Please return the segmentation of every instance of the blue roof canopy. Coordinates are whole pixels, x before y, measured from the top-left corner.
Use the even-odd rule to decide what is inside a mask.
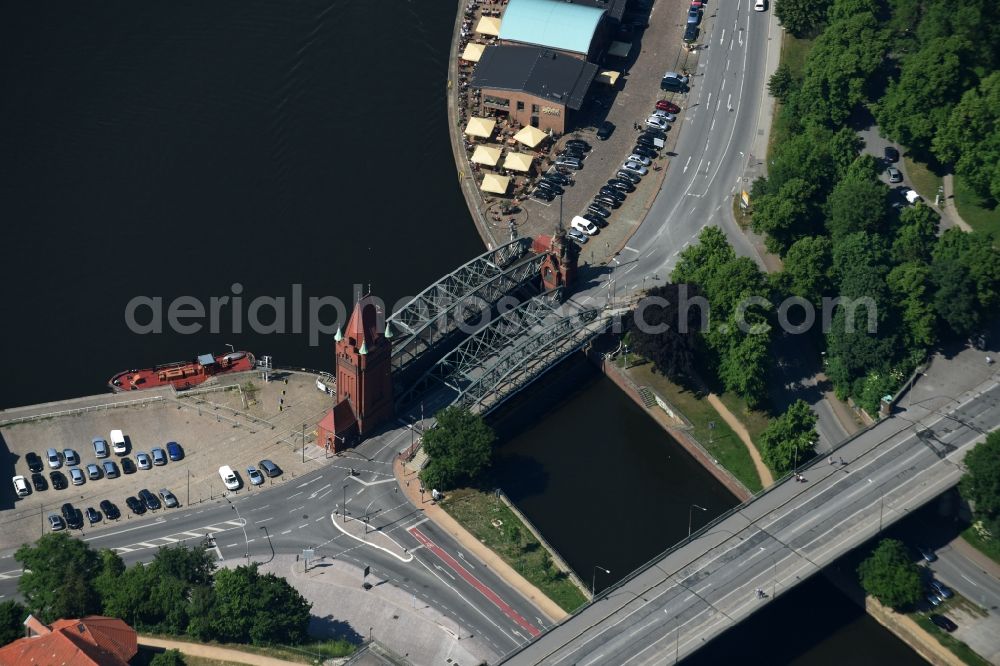
[[[501,40],[508,40],[584,54],[588,53],[595,33],[605,10],[600,8],[556,0],[510,0],[504,13],[499,36]]]
[[[215,357],[211,354],[202,354],[197,357],[197,361],[200,365],[204,366],[211,365],[215,363]]]

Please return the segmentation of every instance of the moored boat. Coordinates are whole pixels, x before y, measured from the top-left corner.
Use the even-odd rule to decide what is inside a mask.
[[[151,368],[127,370],[116,374],[107,383],[114,392],[149,389],[172,385],[176,390],[185,390],[198,385],[215,376],[251,370],[255,367],[256,361],[252,353],[244,351],[234,351],[224,355],[202,354],[192,361],[184,361],[155,366]]]

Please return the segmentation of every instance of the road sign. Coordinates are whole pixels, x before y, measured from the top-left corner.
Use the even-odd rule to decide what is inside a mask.
[[[741,206],[745,208],[750,207],[750,197],[749,193],[745,190],[741,190]]]
[[[364,570],[364,574],[363,575],[365,578],[370,575],[370,566],[366,566]]]

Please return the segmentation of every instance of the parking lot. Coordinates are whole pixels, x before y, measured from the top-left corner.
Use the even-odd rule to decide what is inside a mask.
[[[223,465],[230,465],[240,477],[240,488],[232,493],[253,492],[292,479],[322,462],[325,453],[312,444],[315,425],[332,400],[316,387],[316,375],[304,373],[279,373],[266,385],[253,373],[235,379],[245,385],[251,378],[254,389],[247,393],[233,384],[207,392],[175,395],[167,389],[127,394],[128,405],[110,409],[95,409],[102,397],[92,397],[33,408],[38,418],[0,427],[0,444],[6,478],[0,497],[0,551],[34,540],[50,530],[47,515],[58,514],[63,503],[70,502],[78,509],[97,508],[102,500],[110,500],[122,513],[117,522],[103,519],[91,526],[84,516],[84,532],[134,519],[124,500],[145,488],[157,495],[163,487],[173,492],[181,507],[218,497],[226,491],[217,470]],[[75,450],[85,477],[87,464],[114,460],[120,474],[117,478],[86,479],[81,485],[72,485],[69,465],[54,471],[46,460],[47,448]],[[24,456],[31,451],[41,456],[46,489],[18,498],[11,480],[14,475],[32,476]],[[122,474],[124,457],[136,464],[138,453],[150,454],[155,447],[164,449],[169,441],[180,444],[184,458]],[[123,430],[128,452],[98,460],[92,441],[97,436],[109,441],[113,429]],[[257,467],[260,460],[271,459],[283,472],[255,487],[248,480],[247,466]],[[70,484],[63,490],[54,489],[51,472],[62,472]],[[102,404],[121,402],[122,396],[107,395]],[[8,419],[18,416],[18,410],[9,410],[2,415]],[[145,515],[175,510],[163,508]],[[303,433],[306,445],[303,457]]]
[[[649,17],[649,26],[637,36],[627,60],[609,58],[607,68],[623,71],[623,75],[614,88],[595,83],[588,103],[575,122],[579,129],[567,133],[558,143],[556,153],[571,139],[584,139],[593,149],[586,154],[583,169],[571,172],[575,183],[565,189],[562,199],[562,220],[567,228],[573,216],[581,214],[600,189],[616,172],[636,142],[637,129],[653,111],[657,99],[667,99],[678,105],[681,111],[667,134],[665,146],[652,164],[662,168],[658,172],[652,168],[609,219],[609,223],[582,248],[581,260],[588,263],[603,263],[620,250],[641,222],[659,190],[670,163],[677,132],[682,131],[687,94],[665,93],[659,89],[663,72],[688,70],[693,74],[697,68],[697,51],[689,54],[682,43],[688,9],[687,3],[657,3]],[[549,204],[532,199],[522,204],[528,213],[525,221],[518,225],[518,233],[531,236],[552,233],[560,219],[560,202],[558,198]],[[601,141],[596,136],[597,128],[605,119],[614,124],[616,129],[607,140]],[[702,20],[702,34],[707,31],[713,10],[706,6]],[[689,84],[692,89],[699,82],[693,75]]]

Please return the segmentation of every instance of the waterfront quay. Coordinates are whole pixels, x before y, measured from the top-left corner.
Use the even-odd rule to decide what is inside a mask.
[[[84,527],[85,534],[129,523],[137,517],[125,506],[125,499],[145,487],[155,493],[165,488],[173,492],[183,507],[219,498],[225,491],[217,469],[227,464],[239,473],[245,483],[235,494],[257,492],[272,485],[287,483],[322,462],[323,450],[309,451],[315,424],[330,398],[316,387],[317,374],[293,371],[276,371],[266,384],[258,371],[229,376],[218,383],[181,393],[169,388],[98,395],[0,411],[0,441],[5,457],[5,475],[9,478],[16,474],[31,477],[24,456],[31,451],[42,457],[47,488],[16,500],[8,482],[0,498],[0,552],[31,542],[49,530],[47,514],[60,512],[61,504],[71,502],[77,509],[95,508],[106,498],[119,507],[123,516],[117,521],[106,520]],[[135,464],[137,452],[149,453],[155,447],[164,449],[171,440],[183,447],[183,459],[114,478],[87,479],[82,485],[55,490],[49,473],[57,470],[70,480],[68,465],[52,470],[44,459],[47,448],[72,449],[80,456],[80,469],[86,472],[86,464],[113,460],[121,473],[123,456]],[[122,430],[129,447],[127,454],[97,460],[92,442],[96,436],[107,440],[113,429]],[[260,459],[272,459],[284,473],[256,488],[248,482],[247,466],[257,466]],[[307,446],[303,456],[303,432]]]

